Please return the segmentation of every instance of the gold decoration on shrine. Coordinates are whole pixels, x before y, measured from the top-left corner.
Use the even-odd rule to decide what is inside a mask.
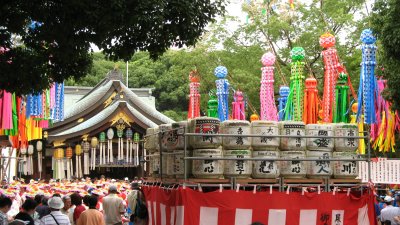
[[[115,97],[118,93],[115,91],[111,94],[111,95],[104,103],[104,108],[108,107],[113,101]]]
[[[53,146],[56,148],[60,146],[65,146],[65,142],[64,144],[65,140],[60,140],[62,141],[54,141]]]
[[[118,129],[117,125],[118,126],[122,124],[123,124],[124,127],[126,123],[129,126],[131,126],[131,123],[135,122],[129,118],[124,112],[120,112],[120,113],[112,118],[110,122],[111,122],[111,126],[115,126],[113,125],[117,124],[116,128]],[[126,127],[122,128],[125,129],[125,128]]]

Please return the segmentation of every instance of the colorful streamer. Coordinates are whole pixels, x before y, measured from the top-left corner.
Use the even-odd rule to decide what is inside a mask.
[[[210,94],[210,98],[207,105],[207,116],[209,117],[218,118],[218,102],[217,98],[214,94]]]
[[[333,118],[333,122],[336,123],[348,123],[348,111],[349,107],[348,105],[348,101],[349,95],[348,97],[349,86],[347,85],[348,77],[347,75],[342,68],[339,68],[339,74],[336,87],[335,90],[335,102]]]
[[[217,78],[219,78],[215,81],[216,83],[216,87],[217,89],[216,94],[218,98],[218,117],[220,120],[222,122],[229,119],[229,107],[228,103],[229,91],[229,83],[227,79],[225,79],[228,73],[227,68],[223,66],[219,66],[215,68],[214,73]]]
[[[279,112],[278,113],[279,117],[279,121],[280,121],[284,120],[285,116],[285,110],[287,102],[287,99],[290,92],[290,88],[286,86],[281,86],[279,90],[280,97],[278,99],[279,104],[278,107]]]
[[[377,90],[376,89],[376,78],[374,73],[376,62],[375,58],[376,48],[376,44],[375,46],[376,39],[373,35],[373,32],[369,29],[363,30],[361,35],[362,47],[362,58],[361,67],[360,82],[358,94],[358,103],[357,120],[360,120],[360,116],[364,113],[365,123],[369,124],[373,124],[376,120],[375,115],[375,98],[374,94]]]
[[[337,70],[340,65],[339,60],[336,49],[334,48],[335,44],[335,38],[331,33],[326,33],[321,36],[319,42],[320,44],[325,50],[322,51],[323,60],[324,64],[324,87],[322,107],[323,109],[322,121],[325,123],[331,123],[333,119],[334,106],[336,105],[335,98],[335,90],[336,82],[338,74]]]
[[[303,101],[303,94],[304,78],[305,78],[303,74],[304,64],[303,60],[305,56],[305,50],[301,47],[294,47],[291,51],[292,62],[291,64],[290,91],[285,109],[285,120],[302,121]]]
[[[232,118],[236,120],[244,120],[246,119],[245,106],[244,97],[242,92],[238,90],[234,92],[234,102],[232,102]]]
[[[277,109],[275,104],[274,93],[274,65],[276,58],[274,54],[269,52],[262,55],[261,62],[265,66],[261,68],[262,72],[260,92],[260,101],[261,113],[260,111],[261,120],[278,121]]]
[[[318,101],[318,96],[317,81],[315,78],[311,77],[307,78],[305,82],[304,101],[303,120],[305,124],[316,124],[318,121],[319,106]]]
[[[200,81],[199,75],[197,71],[198,70],[194,70],[190,72],[189,77],[190,82],[189,87],[190,87],[189,102],[188,119],[192,119],[200,116],[200,90],[199,92],[200,85],[199,81]]]

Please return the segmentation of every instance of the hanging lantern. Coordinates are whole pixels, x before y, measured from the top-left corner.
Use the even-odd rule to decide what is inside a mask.
[[[216,94],[218,98],[218,116],[221,122],[222,122],[229,119],[229,107],[228,103],[229,93],[229,85],[230,87],[228,80],[224,78],[227,76],[228,72],[227,68],[223,66],[219,66],[215,68],[214,73],[217,78],[219,78],[215,81],[216,83],[217,90]]]
[[[34,147],[33,145],[29,145],[28,148],[28,175],[32,175],[33,173],[33,161]]]
[[[200,82],[200,77],[197,71],[198,70],[194,70],[190,72],[189,77],[190,82],[189,86],[190,90],[189,98],[189,102],[188,119],[192,119],[200,116],[200,85],[199,80]]]
[[[23,158],[23,173],[26,177],[28,171],[27,166],[28,162],[27,161],[27,150],[25,146],[23,146],[20,150],[21,153]]]
[[[274,65],[276,58],[274,54],[269,51],[262,56],[261,61],[264,66],[265,67],[261,68],[262,72],[260,92],[260,108],[261,120],[278,121],[277,109],[275,104],[274,91]]]
[[[36,147],[38,154],[38,170],[40,174],[42,171],[42,155],[43,145],[42,141],[39,140],[38,142],[37,140]]]
[[[100,144],[100,165],[102,165],[106,163],[105,160],[106,162],[106,147],[105,149],[106,136],[105,132],[101,132],[99,136]]]
[[[84,160],[83,173],[84,175],[88,175],[89,173],[89,156],[90,146],[89,142],[85,141],[81,143],[83,144],[82,145],[84,156]]]
[[[81,158],[82,150],[82,146],[78,144],[78,145],[75,146],[76,162],[76,177],[79,178],[83,176],[82,173],[82,167]]]
[[[126,146],[127,152],[126,151],[127,158],[127,163],[131,163],[132,162],[133,150],[133,143],[132,141],[133,133],[131,128],[127,128],[126,133],[126,137],[127,139],[126,144],[127,148]]]
[[[95,170],[96,160],[96,150],[98,143],[98,139],[96,137],[92,137],[91,142],[91,170]]]
[[[304,103],[303,120],[305,124],[316,124],[318,121],[318,112],[319,114],[318,105],[318,96],[317,81],[314,77],[310,77],[306,79],[305,84],[304,99]]]
[[[304,90],[303,92],[304,80],[303,70],[304,68],[304,62],[301,61],[305,58],[305,50],[301,47],[294,47],[291,51],[292,62],[291,63],[290,91],[285,109],[285,120],[302,121],[303,112],[303,98]]]
[[[114,130],[111,128],[110,127],[107,131],[108,145],[108,163],[113,163],[113,149],[112,140],[114,136]]]
[[[135,165],[138,166],[139,164],[139,145],[140,137],[139,133],[135,132],[134,135],[134,137],[133,138],[136,145],[135,161]]]
[[[71,179],[71,177],[73,173],[73,165],[72,163],[73,151],[72,147],[67,147],[65,151],[65,156],[67,159],[67,179]]]
[[[135,143],[138,143],[140,141],[140,137],[139,133],[135,132],[134,134],[134,138],[133,138]]]

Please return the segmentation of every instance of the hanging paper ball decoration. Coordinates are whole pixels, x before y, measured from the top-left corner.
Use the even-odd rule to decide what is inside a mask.
[[[123,130],[119,129],[117,129],[117,136],[118,138],[122,138],[123,134]]]
[[[334,47],[336,42],[335,38],[332,34],[328,33],[324,33],[326,34],[321,35],[319,41],[320,46],[324,48],[327,48]]]
[[[42,141],[37,141],[36,146],[37,151],[40,152],[41,152],[43,148],[43,144]]]
[[[98,144],[98,139],[96,137],[92,137],[91,142],[91,146],[92,148],[96,148]]]
[[[82,143],[83,152],[88,153],[90,149],[90,145],[89,142],[85,141]]]
[[[114,135],[114,130],[111,128],[110,127],[107,131],[107,138],[109,139],[113,139]]]
[[[27,149],[24,147],[20,149],[21,154],[23,155],[27,154]]]
[[[376,42],[376,39],[374,35],[373,34],[372,30],[368,29],[364,29],[366,30],[363,30],[361,34],[361,38],[360,38],[363,43],[368,44],[372,44]]]
[[[268,52],[266,53],[262,56],[261,61],[264,66],[273,66],[276,60],[276,56],[271,52]]]
[[[34,153],[34,146],[33,145],[29,145],[28,148],[28,155],[33,155]]]
[[[105,142],[106,136],[105,132],[101,132],[99,136],[100,142]]]
[[[219,66],[215,68],[214,73],[217,78],[222,79],[226,77],[228,73],[228,71],[226,67],[222,66]]]
[[[59,152],[58,156],[60,159],[64,158],[64,149],[60,148],[59,147]]]
[[[72,147],[67,147],[66,150],[65,154],[67,158],[72,158],[73,154],[73,150]]]
[[[140,137],[139,133],[135,132],[134,135],[134,139],[133,139],[135,143],[138,143],[140,141]]]
[[[290,89],[289,87],[285,86],[281,86],[279,90],[279,93],[281,97],[287,97],[289,95]]]
[[[126,138],[129,140],[131,140],[133,135],[132,129],[131,128],[127,128],[126,133]]]
[[[305,57],[305,50],[301,47],[295,47],[291,50],[290,54],[293,61],[299,61],[304,59]]]
[[[250,121],[253,122],[251,121],[255,121],[259,120],[259,116],[256,114],[252,114],[250,117]]]
[[[351,109],[353,113],[357,113],[358,107],[358,103],[353,103]]]
[[[75,146],[75,154],[79,156],[80,155],[82,154],[82,146],[78,144],[78,145]]]

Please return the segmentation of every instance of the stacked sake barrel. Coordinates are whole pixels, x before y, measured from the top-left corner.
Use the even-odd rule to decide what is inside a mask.
[[[252,162],[243,159],[251,158],[251,149],[250,151],[251,138],[247,136],[250,135],[250,122],[243,120],[228,120],[221,123],[221,133],[226,134],[235,135],[239,135],[234,137],[222,137],[223,157],[235,159],[237,160],[232,160],[225,161],[224,170],[224,177],[228,178],[232,177],[241,178],[250,178],[252,171]]]
[[[221,137],[201,136],[191,136],[189,140],[190,146],[193,150],[192,155],[195,157],[207,157],[211,159],[207,160],[192,160],[192,173],[195,178],[219,178],[223,177],[224,165],[224,160],[216,160],[223,156],[221,145]],[[205,134],[220,134],[220,123],[219,119],[210,117],[199,117],[194,119],[190,120],[189,125],[189,129],[190,133]]]
[[[297,137],[281,137],[280,142],[280,158],[293,159],[293,161],[280,161],[280,173],[282,177],[287,178],[302,178],[306,177],[306,171],[307,165],[305,161],[300,161],[306,157],[305,151],[306,149],[306,140],[303,136],[305,135],[305,125],[303,122],[291,121],[283,121],[278,123],[281,135],[295,136]]]
[[[306,141],[307,148],[306,155],[308,159],[331,159],[334,146],[334,142],[333,138],[328,138],[328,136],[333,136],[333,124],[308,124],[305,126],[306,136],[315,136],[315,138],[307,138]],[[328,178],[332,176],[332,163],[329,161],[307,161],[307,178]]]
[[[184,174],[184,147],[185,141],[184,134],[187,129],[188,125],[188,121],[180,121],[182,122],[171,123],[173,124],[160,125],[160,129],[163,129],[164,131],[162,134],[162,149],[165,156],[165,160],[163,162],[163,169],[165,164],[166,177],[175,178],[183,178]],[[188,160],[187,172],[189,173],[190,166],[192,162]],[[192,151],[188,151],[186,156],[190,156],[191,152]]]
[[[359,136],[357,124],[339,123],[334,125],[334,135],[342,137],[344,138],[335,138],[334,144],[334,148],[333,157],[343,159],[356,159],[357,157],[356,149],[358,148],[360,140],[365,141],[361,139],[354,138]],[[334,161],[333,164],[333,176],[336,178],[347,178],[352,179],[358,176],[358,165],[357,161]]]
[[[279,135],[279,130],[277,122],[269,121],[252,121],[251,126],[251,135],[262,135],[266,137],[252,137],[251,140],[252,154],[253,158],[263,158],[276,159],[280,157],[279,147],[280,145],[280,137],[267,137],[270,136],[274,136]],[[276,161],[253,161],[252,178],[276,178],[280,176],[279,163]]]
[[[149,175],[153,177],[159,177],[160,165],[159,144],[159,137],[158,135],[159,129],[158,127],[156,128],[147,128],[146,133],[144,147],[148,152],[149,160]]]

